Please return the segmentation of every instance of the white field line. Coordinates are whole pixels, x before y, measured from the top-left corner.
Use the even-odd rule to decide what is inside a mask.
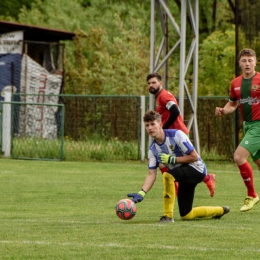
[[[235,171],[221,170],[213,170],[214,174],[215,172],[218,173],[233,173],[231,174],[236,173],[234,174],[238,173],[239,175],[239,170]],[[253,172],[258,173],[259,173],[260,170],[256,169],[253,169]]]
[[[135,245],[130,245],[114,243],[103,243],[99,244],[95,243],[81,243],[61,242],[39,241],[32,241],[26,240],[22,241],[0,240],[0,244],[7,244],[22,245],[20,244],[42,245],[51,246],[49,245],[58,246],[71,246],[84,247],[84,248],[88,247],[105,248],[103,247],[110,248],[138,248],[139,246]],[[203,247],[185,246],[164,245],[158,244],[146,244],[145,248],[149,249],[153,248],[162,249],[177,250],[181,250],[204,251],[225,251],[229,252],[232,251],[237,252],[237,248],[226,248],[220,247],[222,248],[211,247],[207,248]],[[254,248],[256,249],[252,248],[244,247],[246,248],[239,248],[244,252],[248,251],[251,252],[260,252],[260,249]],[[144,248],[145,247],[140,245],[140,248]]]
[[[19,222],[23,223],[27,222],[32,223],[51,223],[76,224],[80,224],[80,225],[84,224],[88,225],[97,224],[106,224],[104,225],[108,224],[104,222],[97,222],[99,221],[94,222],[80,221],[76,221],[56,220],[36,219],[28,219],[24,220],[20,219],[15,219],[17,220],[10,220],[10,222]],[[134,223],[131,225],[146,226],[151,226],[163,229],[168,229],[169,227],[168,225],[164,225],[156,223],[152,224],[138,223]],[[207,228],[207,227],[211,229],[219,229],[219,226],[200,224],[196,224],[195,221],[192,225],[193,227],[198,228]],[[226,230],[247,230],[249,231],[254,229],[252,228],[240,226],[233,226],[229,228],[225,227]],[[7,220],[5,218],[4,220],[0,220],[0,222],[7,222]],[[177,225],[179,224],[172,223],[172,225]],[[121,223],[117,223],[117,225],[121,225]]]
[[[237,171],[231,171],[225,170],[227,171],[221,170],[212,170],[212,172],[217,173],[233,173],[231,174],[235,173],[233,174],[239,173],[238,169]]]

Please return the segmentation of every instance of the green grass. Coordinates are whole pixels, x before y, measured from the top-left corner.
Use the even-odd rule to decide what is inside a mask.
[[[209,259],[260,259],[260,205],[256,205],[250,212],[240,213],[240,208],[246,195],[246,190],[236,167],[231,163],[207,163],[208,171],[216,174],[216,193],[213,198],[209,197],[208,190],[203,182],[197,186],[194,206],[203,205],[229,205],[232,211],[219,220],[213,219],[186,221],[181,221],[179,216],[177,202],[175,206],[175,223],[161,224],[156,223],[162,213],[162,179],[159,171],[157,181],[142,203],[137,204],[137,214],[132,220],[122,221],[115,215],[114,208],[118,200],[125,198],[128,192],[138,192],[147,173],[147,163],[131,162],[119,163],[28,161],[1,159],[0,184],[1,201],[0,206],[0,259],[56,259],[66,259],[70,260],[87,259],[93,260],[100,259],[104,260],[121,259],[151,259],[155,260],[176,259],[204,260]],[[260,176],[254,165],[256,191],[260,192]]]
[[[12,143],[12,158],[21,159],[39,159],[60,160],[64,159],[67,161],[87,161],[92,160],[101,161],[138,160],[140,157],[140,153],[137,141],[133,141],[129,142],[125,141],[120,141],[115,138],[108,141],[106,140],[99,140],[75,141],[68,139],[70,138],[65,137],[63,153],[65,158],[61,158],[61,140],[57,139],[55,140],[51,140],[40,138],[35,137],[31,138],[13,138]]]
[[[42,159],[46,159],[61,160],[61,142],[59,139],[51,140],[36,137],[33,137],[29,138],[13,138],[12,143],[12,157],[18,159],[37,159],[41,158]]]
[[[115,138],[108,141],[98,139],[98,140],[76,141],[71,140],[65,138],[64,151],[66,161],[90,161],[88,160],[95,161],[93,160],[100,161],[104,161],[127,160],[137,160],[141,157],[138,152],[138,142],[136,141],[126,142],[128,141],[120,141]]]

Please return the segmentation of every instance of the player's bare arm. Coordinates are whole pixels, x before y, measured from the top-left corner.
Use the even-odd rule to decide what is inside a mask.
[[[238,105],[238,101],[233,101],[229,100],[229,101],[223,108],[219,107],[216,107],[215,111],[215,115],[217,116],[221,116],[227,114],[233,113],[236,109]]]
[[[148,174],[144,182],[142,189],[146,192],[148,192],[152,187],[156,179],[157,170],[155,169],[151,170],[153,169],[149,169]]]
[[[196,151],[194,150],[192,150],[189,154],[181,156],[182,157],[176,157],[176,163],[183,164],[190,163],[198,161],[198,155]]]
[[[155,169],[151,170],[150,168],[147,176],[148,177],[146,177],[142,188],[143,189],[136,193],[131,193],[127,194],[128,197],[132,197],[132,201],[135,203],[141,202],[143,200],[147,193],[152,187],[156,179],[157,170]]]

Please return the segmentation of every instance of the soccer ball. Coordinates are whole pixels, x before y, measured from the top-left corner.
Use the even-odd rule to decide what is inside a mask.
[[[132,219],[135,215],[137,210],[136,207],[135,203],[129,199],[123,199],[119,201],[118,201],[117,205],[116,203],[115,211],[118,217],[123,220],[128,220]]]

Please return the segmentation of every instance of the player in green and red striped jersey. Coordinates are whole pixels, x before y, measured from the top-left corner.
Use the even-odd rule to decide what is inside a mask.
[[[183,120],[176,98],[169,92],[163,88],[163,84],[162,82],[161,75],[157,73],[150,73],[146,79],[148,84],[149,92],[155,96],[156,100],[156,110],[162,117],[163,129],[175,129],[182,130],[186,135],[190,134]],[[168,173],[168,168],[160,162],[159,168],[163,175],[163,184],[164,188],[163,197],[163,215],[159,221],[160,223],[165,222],[172,222],[173,218],[174,200],[175,196],[174,192],[178,190],[178,183],[173,181],[172,175]],[[214,196],[215,188],[215,174],[209,174],[205,176],[203,181],[207,186],[210,192],[210,196]]]
[[[216,106],[215,115],[219,116],[232,113],[239,106],[244,122],[244,131],[245,135],[234,153],[234,160],[238,167],[242,178],[247,189],[247,197],[246,197],[243,205],[240,210],[242,212],[251,210],[255,204],[259,202],[259,197],[255,190],[254,185],[253,171],[247,160],[250,154],[260,171],[260,74],[254,70],[257,63],[255,51],[251,49],[244,49],[239,53],[238,62],[242,70],[242,75],[239,76],[232,81],[229,102],[222,108]]]

